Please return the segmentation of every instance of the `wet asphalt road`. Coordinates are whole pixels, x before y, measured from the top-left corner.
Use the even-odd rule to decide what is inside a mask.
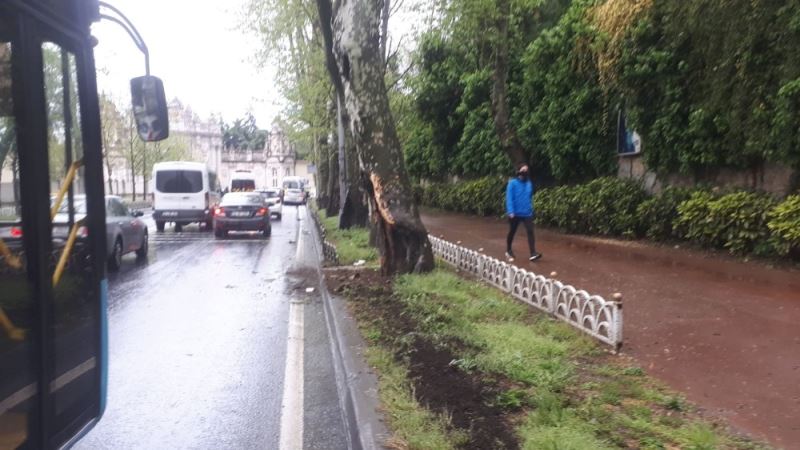
[[[310,224],[304,208],[284,207],[282,220],[273,220],[272,238],[263,239],[255,235],[233,235],[227,240],[215,240],[212,233],[188,225],[181,234],[170,228],[159,234],[150,220],[150,253],[146,261],[139,262],[131,255],[126,256],[120,271],[109,276],[109,384],[106,413],[98,424],[75,448],[154,449],[191,448],[211,449],[348,448],[348,436],[338,400],[328,332],[313,268],[316,256]],[[293,352],[292,369],[287,369],[287,347]],[[288,347],[291,326],[295,327],[294,335],[295,347]],[[292,392],[284,392],[287,376],[291,379]],[[288,397],[293,406],[282,407]],[[305,287],[317,287],[309,294]]]

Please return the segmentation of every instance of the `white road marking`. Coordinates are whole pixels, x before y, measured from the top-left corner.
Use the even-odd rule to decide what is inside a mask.
[[[289,316],[290,320],[289,325],[282,405],[280,435],[280,450],[301,450],[303,446],[304,396],[304,303],[293,300],[290,304]]]

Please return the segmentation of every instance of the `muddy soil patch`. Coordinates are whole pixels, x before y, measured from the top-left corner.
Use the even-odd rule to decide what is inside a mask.
[[[463,371],[452,363],[458,358],[450,349],[464,347],[461,342],[449,342],[445,345],[438,345],[422,333],[415,320],[409,312],[405,310],[403,302],[393,294],[391,278],[382,277],[377,270],[325,269],[326,281],[333,292],[345,296],[349,301],[349,307],[361,325],[368,324],[378,328],[381,332],[379,343],[392,351],[397,361],[408,366],[408,376],[414,387],[414,392],[419,402],[431,410],[450,418],[452,426],[467,433],[470,440],[462,447],[468,449],[518,449],[519,445],[509,414],[503,409],[492,404],[502,390],[497,383]]]

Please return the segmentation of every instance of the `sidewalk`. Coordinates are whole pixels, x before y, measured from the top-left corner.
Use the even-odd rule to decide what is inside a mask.
[[[714,416],[723,418],[738,429],[781,448],[800,448],[800,270],[768,268],[761,263],[745,263],[726,256],[635,242],[567,235],[536,229],[537,249],[545,255],[539,262],[528,263],[524,228],[517,232],[514,249],[519,265],[540,274],[558,273],[557,278],[578,288],[609,298],[612,293],[620,291],[624,295],[625,337],[623,352],[635,358],[641,366]],[[483,253],[499,258],[503,257],[507,227],[503,220],[424,210],[422,218],[430,233],[472,249],[484,248]]]

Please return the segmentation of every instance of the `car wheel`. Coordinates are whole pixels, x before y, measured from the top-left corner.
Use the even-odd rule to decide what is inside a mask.
[[[263,231],[262,233],[264,238],[272,236],[271,235],[271,226],[267,226]]]
[[[145,231],[143,234],[142,241],[140,246],[136,253],[137,258],[142,259],[146,257],[148,253],[149,247],[149,242],[148,233]]]
[[[121,238],[117,238],[112,249],[112,253],[109,257],[108,262],[108,267],[109,271],[115,272],[120,268],[122,260],[123,246]]]
[[[156,228],[158,232],[163,232],[165,228],[165,222],[163,221],[156,221]]]
[[[176,223],[175,226],[175,232],[182,232],[182,224],[178,223]]]
[[[205,222],[206,231],[207,230],[209,231],[213,229],[213,220],[209,220]]]
[[[276,216],[277,219],[280,220],[282,219],[282,213],[277,213]]]
[[[224,237],[226,233],[222,230],[218,228],[216,229],[214,229],[214,234],[216,238],[220,238]]]

